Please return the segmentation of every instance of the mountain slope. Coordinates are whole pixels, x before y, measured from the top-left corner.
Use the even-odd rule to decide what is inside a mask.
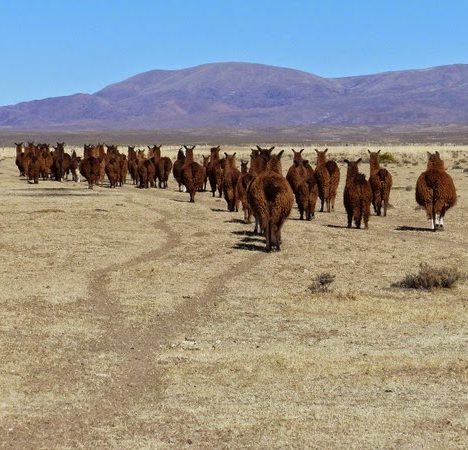
[[[156,70],[140,74],[109,86],[93,94],[79,94],[20,103],[16,105],[0,107],[0,128],[72,129],[207,128],[237,127],[248,128],[320,124],[400,124],[423,123],[468,123],[468,65],[441,66],[429,69],[392,72],[354,77],[328,79],[297,70],[249,63],[219,63],[172,71]]]

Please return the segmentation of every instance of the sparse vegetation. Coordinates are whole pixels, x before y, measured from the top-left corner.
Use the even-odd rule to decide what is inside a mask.
[[[396,159],[394,155],[390,152],[384,152],[384,153],[380,155],[380,162],[385,163],[396,163]]]
[[[431,266],[426,263],[421,263],[419,273],[406,275],[402,280],[393,284],[392,286],[408,289],[430,290],[440,288],[451,288],[455,286],[458,281],[466,279],[466,275],[461,272],[456,268],[444,267],[439,268]]]
[[[317,275],[314,279],[312,283],[309,287],[309,290],[313,293],[320,293],[329,292],[331,283],[334,282],[335,276],[327,272],[324,272]]]

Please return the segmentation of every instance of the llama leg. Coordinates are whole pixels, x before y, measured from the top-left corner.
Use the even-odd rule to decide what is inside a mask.
[[[351,210],[349,211],[347,211],[347,227],[350,228],[352,227],[352,221],[353,215]]]
[[[362,214],[361,209],[359,206],[353,208],[353,215],[356,228],[360,229],[361,225]]]
[[[269,221],[266,226],[265,232],[266,242],[266,251],[269,252],[271,251],[271,227]]]

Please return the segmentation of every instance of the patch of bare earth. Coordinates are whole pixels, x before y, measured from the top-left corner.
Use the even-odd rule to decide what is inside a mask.
[[[5,448],[286,448],[464,448],[466,444],[467,352],[466,282],[448,290],[412,291],[390,286],[418,268],[421,262],[468,271],[467,195],[468,177],[463,171],[450,169],[464,155],[462,150],[444,155],[459,193],[458,205],[446,214],[446,232],[430,233],[423,211],[415,210],[414,185],[425,164],[425,150],[407,147],[388,168],[395,178],[388,218],[371,217],[369,230],[348,230],[341,199],[346,167],[341,163],[341,180],[335,213],[317,213],[313,222],[300,222],[295,208],[284,228],[282,253],[263,253],[264,240],[249,233],[254,226],[241,223],[242,213],[227,213],[224,200],[198,192],[195,204],[188,204],[188,194],[177,192],[172,178],[168,190],[139,190],[130,185],[120,189],[97,188],[89,192],[83,184],[42,182],[37,187],[18,177],[13,159],[0,160],[0,197],[2,208],[0,227],[0,311],[0,447]],[[328,292],[313,293],[308,288],[319,273],[335,275]],[[340,158],[364,149],[331,148],[329,153]],[[248,148],[238,148],[239,153],[248,156]],[[314,160],[313,149],[305,152]]]

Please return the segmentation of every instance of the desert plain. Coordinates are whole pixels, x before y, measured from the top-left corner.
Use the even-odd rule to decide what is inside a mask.
[[[388,217],[371,217],[368,230],[347,229],[342,197],[346,170],[343,158],[367,157],[367,146],[334,146],[328,152],[339,163],[341,179],[334,213],[316,213],[314,221],[300,221],[296,207],[284,225],[282,252],[265,253],[264,238],[252,235],[253,225],[244,225],[242,212],[228,213],[224,199],[197,192],[195,205],[188,202],[188,194],[179,192],[171,176],[168,189],[137,189],[129,180],[124,188],[97,187],[88,191],[85,183],[41,181],[33,186],[18,175],[12,151],[6,149],[0,167],[1,232],[0,237],[0,448],[266,448],[446,449],[467,448],[467,313],[468,285],[462,279],[453,289],[411,290],[391,286],[408,274],[417,272],[421,263],[468,272],[468,146],[407,145],[380,147],[394,158],[385,165],[394,177]],[[416,179],[426,166],[426,151],[440,151],[458,192],[458,204],[447,212],[444,232],[431,232],[424,213],[414,200]],[[324,293],[309,289],[317,276],[326,272],[336,277]],[[248,159],[250,146],[225,145],[221,150]],[[277,149],[286,149],[283,172],[291,165],[292,145],[280,144]],[[314,145],[307,145],[304,154],[315,163]],[[174,159],[178,147],[168,146],[161,151]],[[195,155],[208,154],[208,146],[197,146]],[[369,165],[363,162],[360,169],[368,175]]]

